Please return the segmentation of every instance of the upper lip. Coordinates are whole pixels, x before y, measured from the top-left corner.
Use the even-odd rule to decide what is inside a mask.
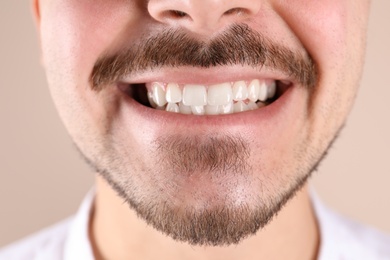
[[[245,66],[241,66],[237,66],[204,68],[190,67],[166,68],[152,70],[134,75],[122,77],[117,81],[126,84],[140,84],[148,82],[159,82],[185,84],[197,84],[208,85],[226,82],[232,82],[242,80],[262,79],[286,81],[293,83],[294,85],[299,82],[291,76],[281,71],[271,70],[265,67],[259,68],[254,68]]]

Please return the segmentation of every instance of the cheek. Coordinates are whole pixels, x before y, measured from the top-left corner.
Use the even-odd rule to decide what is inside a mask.
[[[98,57],[105,49],[114,44],[123,27],[124,23],[128,21],[127,17],[132,17],[131,12],[125,10],[131,10],[125,3],[130,1],[82,0],[84,1],[72,0],[65,1],[59,0],[55,0],[44,8],[42,15],[42,38],[45,64],[52,65],[53,61],[61,63],[61,67],[66,67],[69,69],[78,69],[78,77],[85,76],[85,71],[90,71],[94,63]]]
[[[282,1],[275,7],[283,17],[289,27],[293,31],[316,62],[320,64],[320,69],[326,71],[325,67],[333,66],[335,60],[339,59],[343,56],[346,43],[348,26],[348,7],[346,1],[340,0],[314,1],[308,0],[296,0],[293,4]]]
[[[309,111],[309,117],[312,127],[312,134],[322,133],[326,140],[333,136],[345,119],[352,105],[359,81],[361,73],[365,31],[368,9],[368,1],[336,0],[319,1],[297,0],[293,6],[283,2],[279,2],[278,9],[289,26],[299,39],[318,65],[319,81],[312,95]]]
[[[79,128],[93,125],[92,129],[104,128],[105,120],[115,107],[115,102],[106,98],[102,98],[91,92],[89,85],[89,78],[94,64],[100,55],[108,48],[115,44],[126,23],[137,17],[136,13],[131,14],[132,8],[125,5],[131,1],[75,0],[55,0],[47,2],[42,8],[41,37],[44,63],[52,96],[62,119],[72,136],[76,135]],[[75,122],[80,125],[74,126]]]

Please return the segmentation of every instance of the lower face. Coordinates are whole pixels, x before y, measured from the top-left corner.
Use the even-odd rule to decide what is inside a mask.
[[[276,1],[264,1],[261,13],[244,22],[252,31],[260,34],[268,41],[284,48],[314,67],[310,72],[316,84],[307,84],[299,79],[302,69],[292,76],[282,65],[276,69],[245,64],[201,67],[197,65],[191,66],[193,59],[184,66],[148,67],[141,71],[103,82],[97,91],[91,81],[97,63],[102,59],[145,44],[143,39],[162,34],[167,28],[153,20],[137,1],[75,0],[42,0],[41,5],[41,34],[43,57],[51,92],[61,117],[72,138],[87,160],[134,210],[151,225],[175,239],[201,245],[224,245],[237,243],[266,225],[281,208],[305,182],[322,157],[342,126],[353,102],[361,72],[368,7],[368,1],[339,0],[321,1],[296,0],[293,4]],[[192,33],[186,33],[196,43],[211,41],[219,35],[200,37]]]

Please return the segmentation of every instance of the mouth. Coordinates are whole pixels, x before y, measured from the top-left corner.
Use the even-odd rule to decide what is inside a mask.
[[[216,115],[233,114],[253,110],[261,109],[270,105],[280,98],[288,89],[292,87],[293,83],[286,80],[264,79],[253,79],[249,80],[244,80],[232,81],[206,85],[200,84],[184,84],[173,82],[159,82],[155,81],[135,84],[120,83],[118,86],[121,91],[140,104],[149,108],[166,111],[172,113],[177,113],[187,115]]]

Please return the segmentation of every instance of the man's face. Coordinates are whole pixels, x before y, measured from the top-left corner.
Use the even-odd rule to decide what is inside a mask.
[[[339,0],[312,1],[308,0],[283,1],[261,0],[220,1],[123,0],[40,0],[40,29],[44,64],[53,98],[63,121],[75,143],[87,160],[133,209],[150,224],[174,238],[194,244],[219,245],[236,243],[266,225],[275,214],[302,185],[323,156],[342,126],[354,100],[362,68],[369,0]],[[272,94],[274,85],[277,93]]]

